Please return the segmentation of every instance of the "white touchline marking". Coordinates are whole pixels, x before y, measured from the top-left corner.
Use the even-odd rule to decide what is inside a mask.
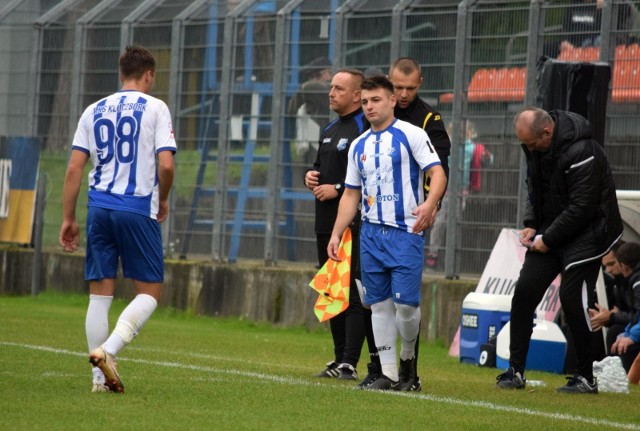
[[[151,352],[173,355],[187,356],[195,358],[229,362],[240,361],[245,364],[264,366],[279,368],[304,370],[308,370],[309,367],[292,364],[285,364],[281,363],[240,359],[228,356],[224,356],[193,352],[180,352],[154,347],[130,346],[132,345],[126,347],[128,351]]]
[[[631,430],[640,430],[640,425],[611,421],[603,419],[592,418],[561,413],[552,413],[517,407],[501,405],[483,401],[466,400],[426,394],[417,394],[389,391],[385,391],[383,395],[402,396],[416,398],[438,403],[452,404],[468,407],[475,407],[498,411],[521,414],[556,420],[564,420]],[[236,375],[282,383],[307,386],[321,386],[321,382],[311,382],[301,379],[290,378],[260,373],[229,369],[225,369],[187,364],[178,362],[156,361],[141,359],[118,357],[118,361],[123,361],[174,368],[186,369],[195,371]],[[55,348],[46,346],[0,341],[0,346],[4,345],[59,354],[63,354],[81,357],[86,357],[88,353]],[[345,387],[344,390],[358,390],[354,387]]]

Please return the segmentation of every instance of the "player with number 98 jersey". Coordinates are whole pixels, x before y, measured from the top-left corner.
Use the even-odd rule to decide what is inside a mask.
[[[135,212],[155,219],[158,212],[158,180],[156,172],[156,153],[168,150],[176,153],[176,146],[169,109],[163,101],[142,92],[131,90],[124,90],[113,94],[89,106],[81,117],[75,134],[72,148],[87,153],[90,157],[94,166],[89,175],[89,206]]]

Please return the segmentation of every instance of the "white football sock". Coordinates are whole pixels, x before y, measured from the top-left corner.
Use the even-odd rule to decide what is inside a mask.
[[[415,341],[418,336],[421,317],[420,308],[404,304],[396,304],[396,323],[401,340],[400,360],[405,360],[412,359],[415,355]]]
[[[90,294],[89,298],[89,302],[86,315],[85,326],[86,335],[89,351],[90,352],[104,343],[107,339],[109,335],[109,325],[108,318],[109,310],[114,296],[107,296]]]
[[[92,367],[93,383],[104,384],[105,382],[105,378],[103,372],[97,367]]]
[[[138,294],[123,311],[119,318],[112,334],[103,345],[105,351],[114,357],[128,344],[129,344],[138,333],[152,314],[157,306],[157,301],[152,296],[145,294]]]
[[[397,331],[395,323],[395,307],[393,302],[390,298],[381,302],[371,305],[372,316],[371,317],[374,336],[379,354],[383,374],[394,381],[398,381],[397,352]]]

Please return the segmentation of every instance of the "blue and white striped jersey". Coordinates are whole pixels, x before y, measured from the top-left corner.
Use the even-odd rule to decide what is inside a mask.
[[[158,211],[158,182],[156,166],[156,153],[163,151],[176,152],[176,146],[169,109],[165,103],[158,99],[139,91],[120,91],[100,100],[87,108],[80,118],[71,149],[83,151],[89,155],[94,166],[89,175],[89,206],[129,211],[148,216],[155,219]]]
[[[407,122],[396,119],[388,128],[379,132],[368,130],[354,141],[350,147],[345,187],[362,190],[362,220],[372,223],[387,225],[411,232],[416,218],[411,212],[424,201],[423,184],[425,171],[436,165],[440,165],[440,160],[424,130]]]

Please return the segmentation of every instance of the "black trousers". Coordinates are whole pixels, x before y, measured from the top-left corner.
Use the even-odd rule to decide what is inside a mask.
[[[375,343],[371,321],[371,311],[363,306],[357,288],[355,280],[360,280],[360,237],[359,228],[352,228],[352,268],[350,281],[349,306],[345,311],[330,319],[330,327],[334,345],[334,360],[338,363],[348,363],[355,368],[359,361],[364,341],[366,338],[370,357],[377,357],[378,353]],[[327,251],[327,246],[330,239],[330,234],[317,234],[317,241],[319,265],[323,266],[328,258]]]
[[[560,256],[553,250],[547,253],[527,252],[514,292],[511,309],[510,328],[510,366],[517,371],[524,372],[533,328],[534,311],[542,299],[548,287],[557,275],[561,273],[561,282],[559,292],[561,305],[575,345],[576,357],[576,373],[588,379],[593,377],[592,364],[593,360],[592,349],[593,338],[588,321],[588,289],[594,289],[600,267],[600,261],[596,259],[564,271]]]
[[[626,353],[619,355],[622,361],[622,364],[626,372],[628,373],[635,359],[640,353],[640,343],[635,343],[628,347]]]

